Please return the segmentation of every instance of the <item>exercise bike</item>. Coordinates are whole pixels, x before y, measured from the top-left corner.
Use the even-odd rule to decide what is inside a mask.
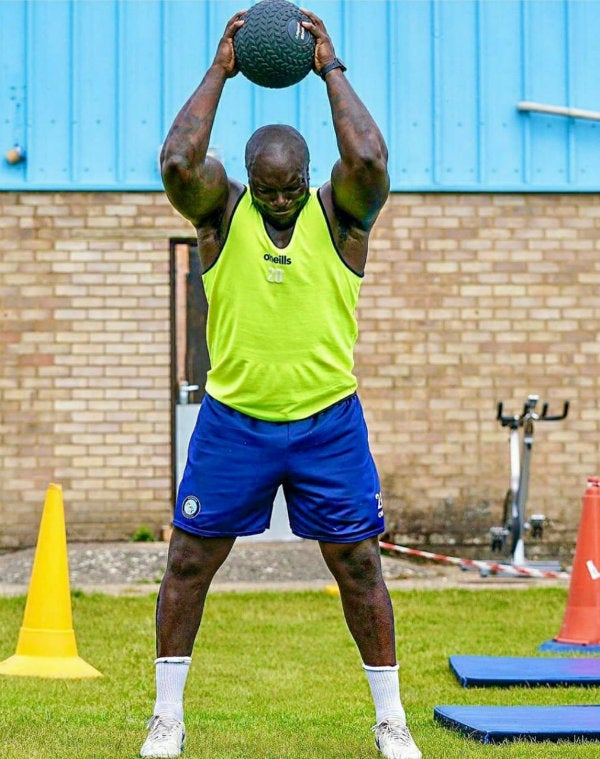
[[[520,414],[511,416],[505,416],[502,401],[497,404],[497,419],[503,427],[509,427],[510,467],[510,482],[503,504],[502,525],[490,528],[491,550],[510,555],[511,565],[519,567],[526,565],[524,534],[527,529],[531,529],[532,537],[542,538],[546,517],[542,514],[533,514],[527,522],[526,515],[526,507],[531,459],[534,436],[534,422],[560,421],[566,418],[569,410],[569,401],[564,401],[562,413],[555,415],[549,415],[549,403],[544,403],[539,414],[535,410],[539,400],[538,395],[529,395]],[[546,561],[543,566],[549,567]],[[522,442],[520,433],[522,429]]]

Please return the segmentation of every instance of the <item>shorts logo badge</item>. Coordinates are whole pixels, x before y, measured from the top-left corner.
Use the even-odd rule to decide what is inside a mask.
[[[198,515],[201,509],[200,503],[198,499],[194,496],[187,496],[183,502],[182,507],[182,512],[185,517],[192,519]]]

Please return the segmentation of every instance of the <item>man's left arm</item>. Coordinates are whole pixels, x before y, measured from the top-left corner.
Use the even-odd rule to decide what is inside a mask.
[[[324,75],[340,157],[334,166],[331,175],[332,197],[335,208],[352,219],[356,225],[366,231],[371,228],[389,193],[389,178],[387,170],[388,151],[383,137],[375,121],[348,81],[342,68],[337,67],[330,70]],[[314,67],[317,75],[336,59],[334,47],[322,21],[312,12],[302,9],[311,21],[303,24],[316,38],[315,61]]]

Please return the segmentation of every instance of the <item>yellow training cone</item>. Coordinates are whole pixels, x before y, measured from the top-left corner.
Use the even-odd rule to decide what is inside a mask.
[[[0,675],[28,676],[51,678],[83,678],[100,677],[102,674],[79,657],[72,622],[72,618],[64,511],[61,485],[50,484],[47,491],[40,527],[23,621],[19,636],[15,655],[0,663]]]

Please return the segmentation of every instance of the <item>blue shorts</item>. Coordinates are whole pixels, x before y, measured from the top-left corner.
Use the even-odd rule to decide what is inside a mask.
[[[189,445],[187,462],[178,493],[173,524],[184,531],[206,537],[230,537],[259,534],[269,527],[274,498],[279,486],[283,487],[292,532],[299,537],[334,543],[356,542],[379,535],[385,530],[379,477],[369,449],[367,430],[360,401],[353,395],[304,420],[289,422],[272,422],[255,419],[232,409],[208,396],[204,397]]]

